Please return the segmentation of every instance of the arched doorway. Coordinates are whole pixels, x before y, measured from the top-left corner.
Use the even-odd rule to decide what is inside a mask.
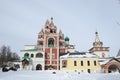
[[[42,70],[42,65],[41,64],[37,64],[36,69],[37,70]]]
[[[108,73],[119,73],[120,72],[120,68],[119,70],[118,66],[114,65],[110,65],[108,68]]]
[[[22,63],[23,69],[28,69],[29,65],[30,58],[28,57],[30,56],[25,56],[23,57],[22,58]]]

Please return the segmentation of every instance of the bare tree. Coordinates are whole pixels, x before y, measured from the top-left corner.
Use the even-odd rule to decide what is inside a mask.
[[[3,45],[0,50],[1,58],[0,60],[2,65],[3,64],[6,62],[6,46]]]
[[[20,59],[18,55],[19,54],[17,54],[13,52],[11,52],[11,50],[9,46],[7,46],[3,45],[0,49],[0,65],[3,65],[10,61],[18,61]]]

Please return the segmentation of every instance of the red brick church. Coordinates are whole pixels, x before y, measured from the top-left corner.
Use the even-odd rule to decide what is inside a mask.
[[[60,67],[59,63],[60,61],[59,59],[60,55],[66,54],[68,52],[74,52],[75,48],[75,46],[70,44],[69,43],[69,39],[70,41],[69,37],[64,37],[64,33],[63,35],[62,30],[59,30],[59,32],[57,32],[57,28],[54,23],[53,20],[53,18],[50,19],[52,20],[46,20],[45,25],[44,23],[44,28],[42,29],[41,30],[38,34],[37,45],[29,45],[25,46],[25,49],[23,50],[21,50],[23,59],[23,61],[25,57],[26,58],[25,56],[27,55],[28,58],[32,60],[32,64],[30,65],[32,65],[34,70],[36,69],[37,71],[38,69],[45,70],[52,69],[59,70],[59,65]],[[39,56],[39,60],[38,58]]]

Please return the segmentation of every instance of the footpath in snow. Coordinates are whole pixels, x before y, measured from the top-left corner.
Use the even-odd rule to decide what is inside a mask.
[[[0,71],[0,80],[120,80],[120,74],[118,73],[102,74],[99,73],[95,74],[81,73],[75,72],[61,71],[57,71],[49,70],[47,71],[14,71],[4,72]]]

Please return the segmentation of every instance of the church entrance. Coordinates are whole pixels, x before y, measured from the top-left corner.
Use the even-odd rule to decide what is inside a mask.
[[[119,70],[118,66],[114,65],[110,65],[108,68],[108,73],[119,73],[120,72],[120,68]]]
[[[37,70],[42,70],[42,65],[41,64],[37,64],[36,69]]]
[[[21,61],[23,62],[22,63],[23,69],[28,69],[27,66],[28,68],[29,62],[29,61],[25,59]]]
[[[101,66],[105,74],[106,73],[120,73],[120,61],[119,60],[115,58],[111,58],[111,59],[108,60],[110,61],[107,61]]]

